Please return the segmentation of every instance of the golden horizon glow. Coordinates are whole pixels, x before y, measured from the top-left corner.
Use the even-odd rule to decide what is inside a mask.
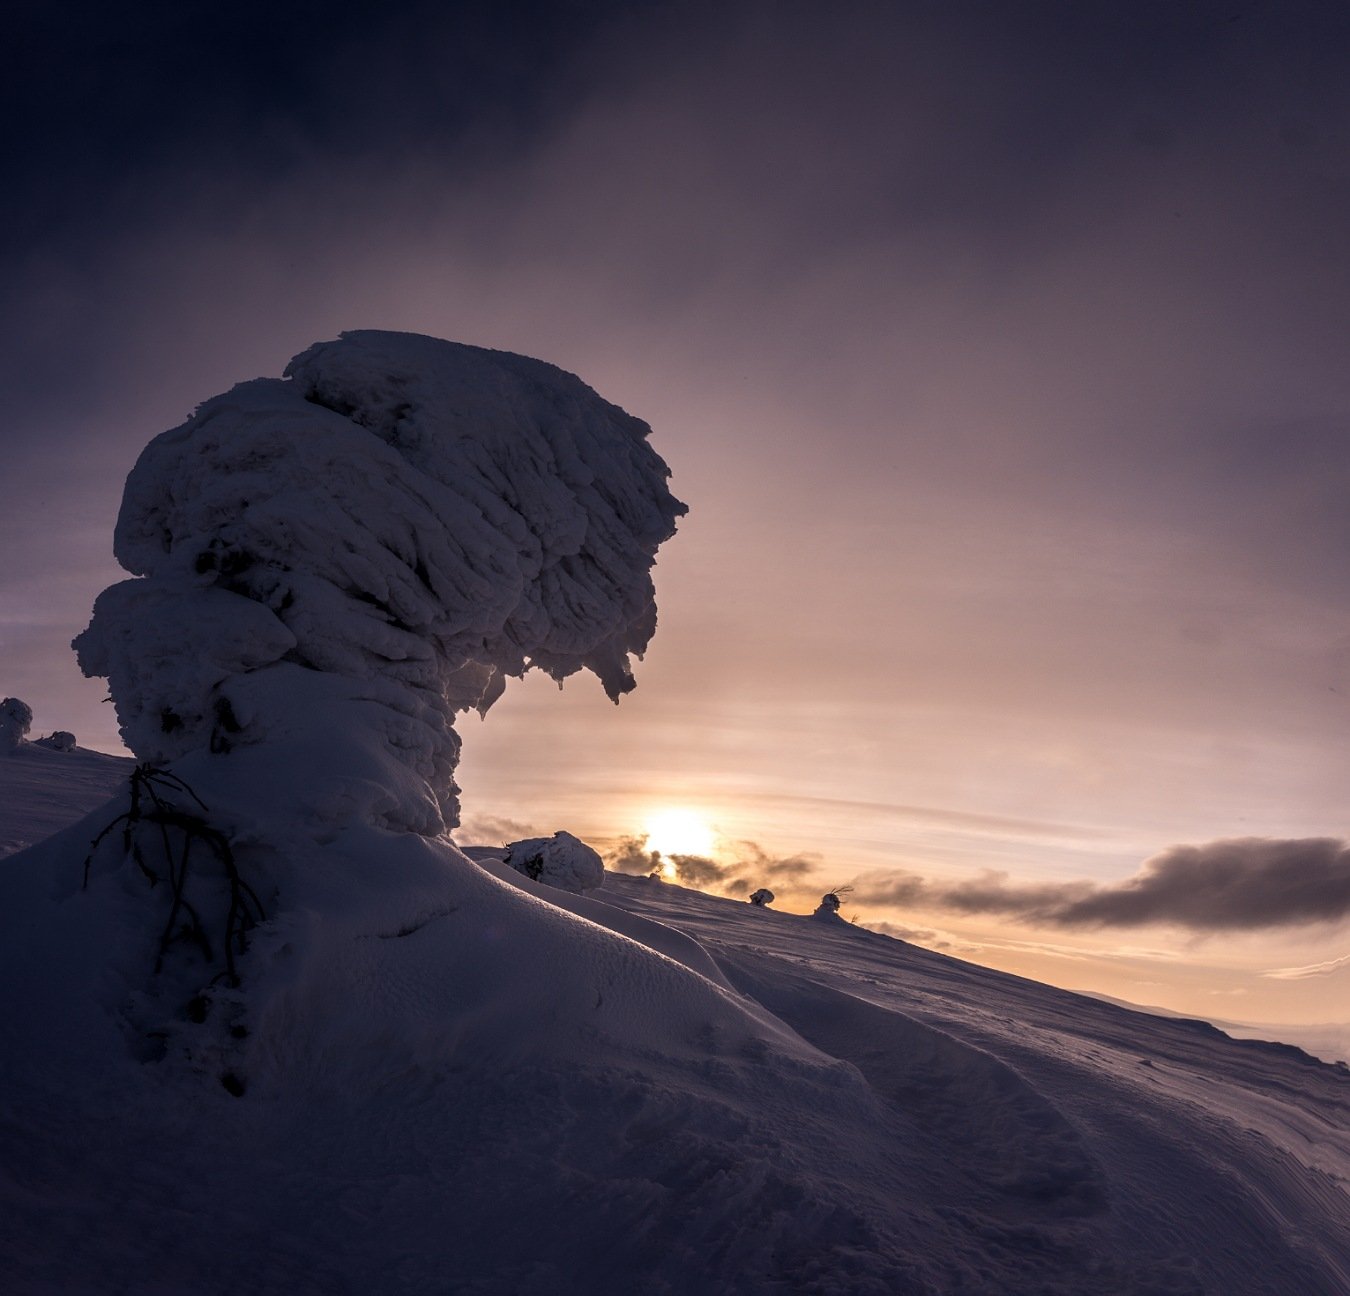
[[[708,856],[714,851],[717,833],[702,815],[691,809],[680,807],[659,810],[648,815],[643,826],[648,850],[657,852],[666,860],[675,855]]]

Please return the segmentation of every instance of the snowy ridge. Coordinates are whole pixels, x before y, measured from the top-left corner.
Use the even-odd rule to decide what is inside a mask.
[[[0,863],[0,913],[15,915],[0,955],[4,1167],[0,1171],[0,1279],[11,1292],[102,1290],[108,1272],[132,1274],[129,1291],[190,1292],[777,1293],[1344,1293],[1350,1258],[1350,1075],[1285,1047],[1236,1042],[1198,1023],[1151,1017],[976,967],[842,923],[824,923],[619,874],[584,898],[542,887],[476,850],[480,864],[416,835],[354,828],[306,861],[258,848],[279,888],[305,886],[306,902],[259,929],[247,958],[247,1000],[217,984],[200,1021],[184,1009],[197,983],[186,961],[152,978],[154,892],[114,853],[97,861],[88,892],[80,888],[81,859],[109,806],[52,840]],[[260,877],[263,861],[245,850],[241,866]],[[246,1085],[236,1098],[220,1082],[227,1072]],[[220,1254],[252,1257],[224,1273]]]
[[[57,751],[38,742],[23,742],[10,752],[0,754],[0,857],[22,850],[70,824],[73,819],[99,805],[124,785],[133,762],[124,757],[116,757],[78,747],[68,751]]]

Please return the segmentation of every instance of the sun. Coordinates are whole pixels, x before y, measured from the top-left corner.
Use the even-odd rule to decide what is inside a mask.
[[[665,860],[677,855],[709,856],[714,849],[716,833],[703,817],[693,810],[673,808],[655,812],[648,816],[644,825],[648,850],[658,852]]]

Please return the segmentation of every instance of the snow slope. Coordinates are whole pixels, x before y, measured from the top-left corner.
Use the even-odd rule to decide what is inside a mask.
[[[81,886],[89,838],[121,808],[117,801],[48,841],[0,862],[0,1287],[7,1292],[587,1293],[1189,1293],[1342,1296],[1350,1289],[1350,1074],[1283,1046],[1236,1042],[1204,1024],[1153,1017],[990,971],[836,921],[785,914],[615,874],[586,897],[551,891],[494,862],[412,834],[351,827],[324,844],[240,848],[238,868],[300,899],[270,910],[242,961],[242,987],[205,986],[189,954],[175,948],[159,975],[151,971],[166,898],[110,842]],[[19,764],[30,807],[80,814],[102,793],[52,758]],[[37,833],[8,793],[1,832],[19,840]]]
[[[130,759],[79,748],[65,752],[25,741],[10,752],[0,753],[0,856],[10,854],[42,840],[108,799],[126,780],[133,763]]]

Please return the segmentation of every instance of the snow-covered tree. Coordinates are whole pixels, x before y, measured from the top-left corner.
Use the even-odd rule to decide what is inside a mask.
[[[60,752],[68,752],[74,750],[77,744],[75,736],[72,732],[59,730],[35,740],[36,744]]]
[[[531,879],[562,890],[577,893],[601,887],[604,877],[603,863],[599,854],[570,833],[559,831],[550,838],[534,838],[522,840],[508,845],[505,861],[512,868]]]
[[[589,668],[614,701],[634,686],[628,659],[644,650],[657,624],[650,568],[684,507],[667,489],[668,468],[648,444],[649,428],[570,375],[539,360],[408,334],[360,330],[314,346],[291,361],[283,379],[256,379],[204,403],[187,423],[152,440],[128,478],[115,536],[115,555],[137,577],[105,589],[75,646],[85,674],[107,677],[125,742],[141,760],[161,765],[191,756],[270,752],[254,783],[317,830],[354,821],[433,836],[458,823],[456,712],[490,707],[509,678],[536,666],[559,680]]]
[[[771,904],[775,898],[774,892],[766,888],[759,888],[748,896],[750,904],[757,906],[767,906]]]
[[[817,908],[811,915],[816,918],[828,920],[840,918],[840,911],[842,907],[842,898],[854,889],[850,886],[841,886],[833,889],[823,895]]]
[[[8,697],[0,701],[0,752],[9,752],[18,748],[25,740],[31,728],[33,716],[32,709],[18,698]]]

